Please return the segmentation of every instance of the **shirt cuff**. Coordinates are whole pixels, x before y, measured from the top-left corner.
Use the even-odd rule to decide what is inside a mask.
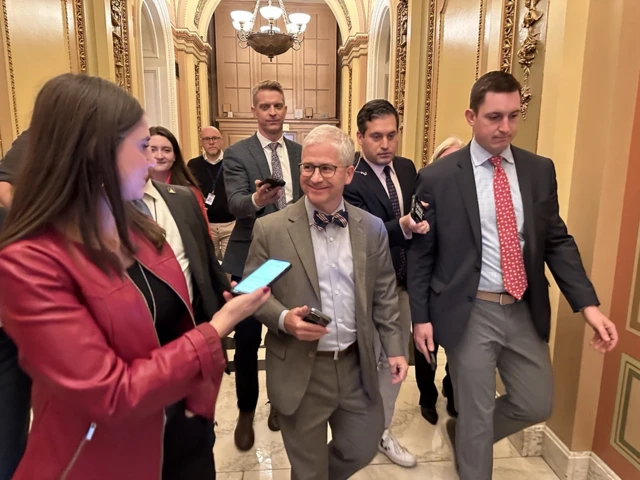
[[[406,240],[411,240],[412,238],[413,233],[411,230],[407,231],[401,226],[401,228],[403,235]]]
[[[283,310],[279,318],[279,329],[284,332],[287,333],[288,333],[285,328],[285,318],[289,310]]]
[[[257,211],[261,210],[264,207],[259,207],[256,202],[255,199],[255,193],[251,195],[251,201],[253,205],[256,210]]]

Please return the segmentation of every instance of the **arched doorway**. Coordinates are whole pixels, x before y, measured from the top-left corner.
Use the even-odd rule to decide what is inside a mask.
[[[175,55],[172,43],[171,25],[165,0],[143,0],[141,7],[141,41],[143,69],[143,79],[145,107],[150,125],[160,125],[170,129],[177,134],[178,130],[177,110],[176,101]]]
[[[389,0],[378,0],[374,8],[371,21],[369,35],[370,54],[368,58],[367,93],[367,101],[375,98],[390,99],[390,94],[389,84],[390,78],[391,36],[391,30],[390,9]]]

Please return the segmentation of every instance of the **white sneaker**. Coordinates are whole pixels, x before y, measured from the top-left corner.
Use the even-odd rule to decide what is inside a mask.
[[[415,466],[417,462],[413,454],[406,450],[391,433],[388,429],[385,429],[379,444],[378,448],[380,452],[385,454],[392,462],[400,466],[409,468]]]

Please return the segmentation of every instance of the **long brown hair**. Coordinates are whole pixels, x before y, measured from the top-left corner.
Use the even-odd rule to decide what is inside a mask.
[[[104,197],[110,206],[122,247],[132,255],[136,251],[128,232],[130,226],[139,231],[159,248],[164,242],[164,230],[123,200],[116,159],[119,146],[127,134],[142,119],[144,112],[138,101],[118,86],[101,78],[74,74],[64,74],[47,81],[37,96],[28,135],[28,143],[11,208],[0,236],[0,249],[19,240],[33,236],[49,228],[61,230],[66,226],[73,225],[78,229],[90,260],[104,271],[112,269],[122,272],[120,261],[105,245],[100,234],[99,204]]]
[[[161,126],[154,126],[150,128],[150,136],[158,135],[168,139],[172,146],[175,158],[170,174],[170,183],[174,185],[194,187],[198,192],[200,188],[198,183],[191,171],[187,166],[181,151],[178,141],[171,131]]]

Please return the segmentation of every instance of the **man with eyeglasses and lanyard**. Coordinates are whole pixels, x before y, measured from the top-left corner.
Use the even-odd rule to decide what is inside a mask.
[[[235,224],[235,217],[229,212],[222,171],[223,149],[222,151],[223,141],[220,131],[211,125],[202,128],[200,138],[204,154],[189,160],[188,166],[197,180],[204,198],[212,237],[214,243],[217,259],[222,262],[232,230]]]

